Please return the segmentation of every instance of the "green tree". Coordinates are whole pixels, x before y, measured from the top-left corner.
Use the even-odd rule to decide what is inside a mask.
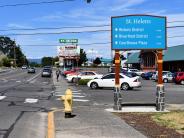
[[[99,57],[98,57],[92,62],[97,65],[101,64],[101,61]]]
[[[53,65],[53,58],[51,57],[43,57],[41,62],[42,64],[42,66],[49,66]]]
[[[35,62],[30,62],[29,65],[31,67],[41,67],[41,65]]]
[[[25,55],[23,53],[19,45],[16,45],[15,41],[12,40],[8,37],[0,37],[0,51],[1,51],[10,59],[14,59],[14,55],[16,55],[16,62],[18,67],[19,65],[19,67],[23,65],[24,64],[28,64],[28,60],[27,60]]]
[[[2,62],[3,66],[8,67],[12,66],[11,65],[11,60],[9,58],[5,57],[2,59]]]
[[[87,61],[87,57],[85,51],[82,49],[80,49],[80,58],[78,64],[80,66]]]

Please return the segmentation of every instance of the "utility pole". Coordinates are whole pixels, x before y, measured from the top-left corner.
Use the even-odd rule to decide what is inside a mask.
[[[15,40],[13,44],[14,52],[14,67],[16,67],[16,45]]]

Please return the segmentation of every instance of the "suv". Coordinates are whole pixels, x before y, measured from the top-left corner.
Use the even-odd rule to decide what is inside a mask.
[[[184,72],[179,72],[175,73],[175,74],[173,79],[176,84],[180,84],[184,85]]]

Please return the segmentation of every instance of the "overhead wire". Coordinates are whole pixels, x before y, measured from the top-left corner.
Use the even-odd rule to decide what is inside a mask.
[[[108,24],[103,24],[101,25],[96,25],[82,26],[71,26],[57,27],[45,27],[31,28],[19,28],[5,29],[0,29],[0,31],[3,31],[1,32],[6,31],[27,31],[42,30],[50,30],[65,29],[74,29],[89,28],[93,28],[97,27],[95,28],[102,27],[109,27],[112,25]],[[178,25],[176,26],[169,26],[165,28],[183,28],[184,26],[184,25]]]
[[[68,2],[77,1],[75,0],[56,0],[52,1],[48,1],[36,2],[24,3],[10,4],[0,5],[0,8],[9,7],[13,7],[24,6],[37,5],[49,4],[58,3]]]

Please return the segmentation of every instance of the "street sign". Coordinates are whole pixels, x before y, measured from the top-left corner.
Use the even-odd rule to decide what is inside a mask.
[[[78,43],[78,39],[59,39],[59,42],[62,43]]]
[[[112,17],[111,20],[111,35],[112,39],[111,42],[111,46],[112,50],[124,50],[143,49],[166,49],[166,17],[157,16],[145,15],[128,15],[126,16],[116,17]]]

